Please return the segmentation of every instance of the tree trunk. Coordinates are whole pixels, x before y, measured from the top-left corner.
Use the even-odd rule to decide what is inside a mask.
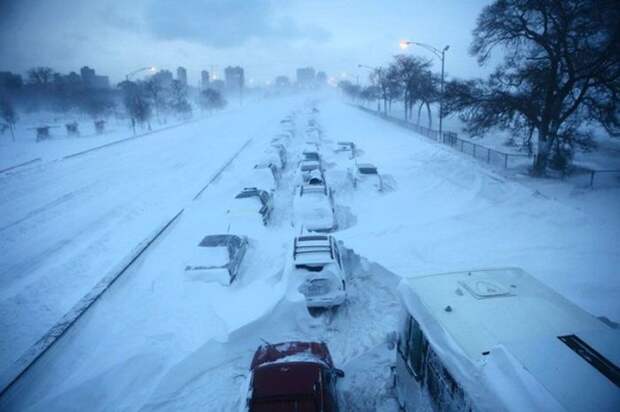
[[[432,129],[432,118],[429,102],[425,103],[427,110],[429,125],[429,129]]]
[[[537,152],[534,158],[531,173],[532,176],[540,177],[545,175],[546,170],[551,149],[553,141],[545,134],[539,132],[537,148]]]
[[[11,132],[12,137],[12,141],[15,142],[14,127],[13,125],[9,124],[9,128]]]
[[[420,104],[418,108],[417,119],[417,125],[421,124],[420,123],[421,113],[422,107],[423,109],[423,104]]]

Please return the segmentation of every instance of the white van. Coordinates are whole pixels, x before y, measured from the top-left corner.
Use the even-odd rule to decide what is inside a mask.
[[[406,411],[431,409],[445,411],[620,411],[620,332],[580,308],[517,267],[440,274],[404,279],[399,287],[403,307],[396,355],[395,382],[400,405]]]

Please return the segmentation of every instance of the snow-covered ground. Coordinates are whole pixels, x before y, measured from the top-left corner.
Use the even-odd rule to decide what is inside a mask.
[[[140,242],[164,221],[169,219],[191,200],[221,166],[250,138],[268,136],[269,128],[274,128],[287,109],[283,102],[264,102],[259,106],[248,106],[245,110],[228,112],[172,129],[63,161],[43,162],[0,175],[1,207],[0,228],[0,326],[5,332],[0,337],[0,370],[4,368],[17,358],[45,332]]]
[[[523,176],[501,175],[476,160],[326,96],[315,104],[320,113],[311,113],[312,104],[296,99],[266,101],[233,114],[226,114],[72,160],[34,167],[0,178],[0,185],[15,194],[3,200],[2,254],[3,301],[2,326],[12,335],[3,341],[3,366],[8,364],[17,348],[24,348],[134,246],[166,218],[185,206],[184,214],[67,334],[0,400],[1,410],[236,410],[241,406],[251,355],[262,341],[323,339],[328,344],[336,366],[346,371],[339,390],[346,410],[397,410],[391,391],[390,368],[395,353],[386,346],[386,334],[396,328],[399,305],[396,289],[399,279],[424,273],[498,266],[519,266],[593,314],[620,321],[620,281],[614,273],[618,266],[619,188],[584,190],[559,181],[534,181]],[[339,231],[333,234],[347,248],[348,296],[346,304],[317,318],[310,317],[302,300],[287,292],[292,243],[296,230],[292,227],[295,161],[309,136],[305,132],[312,118],[322,128],[320,142],[328,184],[333,189]],[[251,243],[237,282],[227,287],[186,278],[183,269],[202,236],[226,232],[228,224],[222,217],[224,206],[243,186],[253,186],[253,165],[262,158],[271,138],[282,129],[279,120],[294,111],[295,135],[287,147],[290,163],[275,194],[273,225],[243,230]],[[355,141],[362,162],[375,163],[387,184],[383,193],[353,188],[346,172],[354,164],[344,153],[334,153],[338,141]],[[250,136],[254,139],[194,203],[190,199]]]

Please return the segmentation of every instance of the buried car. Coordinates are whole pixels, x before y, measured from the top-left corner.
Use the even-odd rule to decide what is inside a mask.
[[[362,188],[367,187],[379,191],[383,191],[384,187],[383,180],[375,165],[368,163],[360,163],[355,165],[354,169],[348,172],[354,188]]]
[[[260,346],[255,353],[250,366],[251,373],[249,390],[246,402],[246,411],[253,412],[293,411],[308,412],[338,412],[336,385],[338,379],[344,377],[344,372],[334,367],[330,353],[327,346],[324,342],[300,342],[294,341],[274,344],[267,343]]]
[[[303,278],[298,290],[305,296],[306,304],[309,308],[327,308],[341,305],[346,300],[346,281],[341,252],[336,242],[332,236],[320,235],[307,235],[294,238],[293,254],[294,276],[296,282]]]
[[[257,182],[257,187],[261,187],[266,189],[270,192],[273,192],[278,187],[280,179],[280,174],[277,166],[269,162],[259,163],[254,166],[253,176],[253,181]]]
[[[228,234],[207,235],[199,244],[192,257],[191,264],[186,266],[185,270],[188,276],[193,280],[209,282],[217,282],[223,285],[229,285],[235,280],[239,273],[240,265],[246,253],[248,246],[248,242],[247,237]]]
[[[349,159],[354,159],[356,156],[356,147],[354,142],[344,141],[340,141],[338,142],[337,143],[338,147],[335,151],[336,153],[347,152],[349,153]]]
[[[260,220],[263,225],[268,225],[273,210],[271,193],[254,187],[249,187],[243,189],[240,193],[235,196],[235,200],[232,206],[227,211],[227,216],[235,218],[248,216],[253,219],[255,217],[260,217]]]
[[[294,200],[294,224],[298,225],[309,231],[324,232],[335,230],[337,226],[335,216],[331,191],[325,184],[303,184],[298,187],[297,195]]]

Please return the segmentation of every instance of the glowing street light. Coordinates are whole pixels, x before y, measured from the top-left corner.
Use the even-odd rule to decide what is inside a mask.
[[[430,45],[413,41],[401,40],[398,46],[403,50],[407,49],[411,45],[419,46],[429,51],[441,60],[441,80],[440,93],[439,128],[439,134],[443,140],[442,129],[443,110],[444,88],[444,78],[445,56],[445,52],[449,49],[449,45],[447,45],[441,50],[434,47]]]

